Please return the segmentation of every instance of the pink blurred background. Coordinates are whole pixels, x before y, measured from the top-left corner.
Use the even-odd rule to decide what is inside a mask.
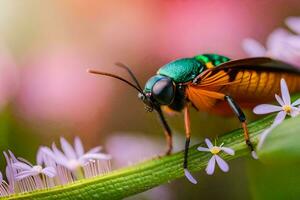
[[[203,53],[218,53],[234,58],[242,58],[246,56],[241,45],[244,38],[251,37],[263,43],[271,31],[280,26],[284,27],[284,19],[289,16],[300,16],[300,1],[287,0],[239,1],[230,0],[226,1],[166,0],[152,0],[98,1],[64,0],[44,1],[32,0],[20,1],[1,0],[0,6],[0,104],[2,112],[0,125],[1,135],[1,150],[9,148],[21,153],[31,159],[35,158],[33,153],[41,144],[49,145],[51,140],[57,140],[61,135],[71,139],[74,135],[80,135],[87,147],[100,144],[113,154],[115,161],[115,167],[123,166],[131,162],[135,162],[156,155],[164,150],[164,137],[154,115],[146,113],[134,90],[115,80],[103,77],[97,77],[86,72],[87,67],[115,73],[128,77],[125,71],[114,66],[116,60],[129,64],[143,84],[162,65],[176,58],[189,57]],[[249,191],[230,193],[238,185],[247,185],[247,179],[228,179],[229,175],[219,174],[215,180],[227,182],[235,180],[241,182],[231,187],[211,190],[205,186],[191,187],[184,179],[171,184],[168,189],[143,194],[145,199],[157,199],[154,195],[166,191],[166,199],[182,199],[181,195],[170,189],[184,185],[184,194],[191,199],[197,199],[201,192],[203,196],[237,198],[243,196],[250,198]],[[195,141],[199,140],[205,135],[214,135],[238,127],[235,119],[225,119],[203,113],[193,112],[193,131],[202,133],[194,136]],[[176,116],[169,119],[176,133],[183,131],[181,116]],[[181,134],[175,134],[178,139],[176,146],[177,150],[183,149],[183,142]],[[244,171],[236,166],[235,176],[241,175]],[[145,153],[137,153],[145,146],[140,144],[146,144]],[[213,184],[212,178],[207,184]],[[243,162],[236,161],[238,166]],[[24,153],[24,148],[29,149]]]

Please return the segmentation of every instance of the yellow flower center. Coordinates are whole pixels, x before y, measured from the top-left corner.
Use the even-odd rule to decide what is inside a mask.
[[[211,148],[210,151],[212,154],[217,154],[221,151],[220,147],[215,146]]]
[[[284,104],[283,109],[286,113],[290,113],[292,109],[290,105],[285,105]]]

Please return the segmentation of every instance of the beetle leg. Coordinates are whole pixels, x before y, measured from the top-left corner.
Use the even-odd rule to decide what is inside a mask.
[[[173,147],[172,138],[172,133],[170,128],[163,114],[161,109],[160,108],[156,109],[160,120],[160,121],[164,128],[165,138],[166,136],[167,149],[165,155],[170,155],[172,151]]]
[[[187,169],[188,167],[188,155],[190,140],[191,135],[190,120],[189,105],[187,105],[184,109],[184,115],[185,131],[186,139],[185,146],[184,157],[184,161],[183,165],[184,169]]]
[[[255,153],[253,145],[251,141],[250,140],[249,134],[247,126],[246,119],[245,115],[239,106],[233,99],[233,98],[227,95],[224,97],[227,102],[231,108],[232,110],[238,118],[242,125],[242,127],[244,131],[244,135],[245,141],[251,152],[253,157],[256,158],[256,153]]]

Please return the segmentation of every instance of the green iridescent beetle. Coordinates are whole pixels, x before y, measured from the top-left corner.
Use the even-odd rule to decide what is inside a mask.
[[[132,72],[126,65],[119,63],[117,65],[127,70],[134,82],[134,84],[121,77],[113,74],[91,70],[88,71],[91,73],[113,77],[125,82],[134,88],[139,92],[139,97],[145,104],[146,110],[150,112],[154,110],[158,113],[159,118],[164,128],[167,144],[167,149],[166,154],[170,154],[172,150],[172,135],[171,130],[163,114],[164,108],[179,112],[183,111],[184,115],[185,132],[186,138],[183,168],[187,169],[188,165],[187,160],[191,134],[189,109],[191,106],[198,110],[221,115],[235,114],[241,123],[244,133],[245,141],[255,158],[255,153],[254,148],[250,140],[246,122],[246,118],[241,108],[251,108],[257,104],[267,102],[272,100],[274,94],[280,92],[279,87],[281,78],[284,78],[289,88],[290,92],[300,91],[300,70],[283,62],[264,57],[249,58],[230,61],[227,57],[215,54],[203,54],[190,58],[184,58],[173,61],[165,65],[158,70],[157,74],[150,78],[143,89]]]

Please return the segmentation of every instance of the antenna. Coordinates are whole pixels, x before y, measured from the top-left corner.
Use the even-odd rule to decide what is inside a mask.
[[[119,67],[120,67],[126,70],[130,75],[133,80],[136,84],[137,87],[141,90],[142,90],[142,88],[139,82],[134,74],[129,67],[125,64],[120,62],[116,62],[115,64]]]
[[[110,77],[118,79],[124,82],[132,87],[145,96],[144,92],[143,91],[140,87],[141,86],[137,86],[125,79],[117,75],[111,74],[112,73],[103,72],[91,69],[88,69],[87,72],[89,73],[101,75]]]

